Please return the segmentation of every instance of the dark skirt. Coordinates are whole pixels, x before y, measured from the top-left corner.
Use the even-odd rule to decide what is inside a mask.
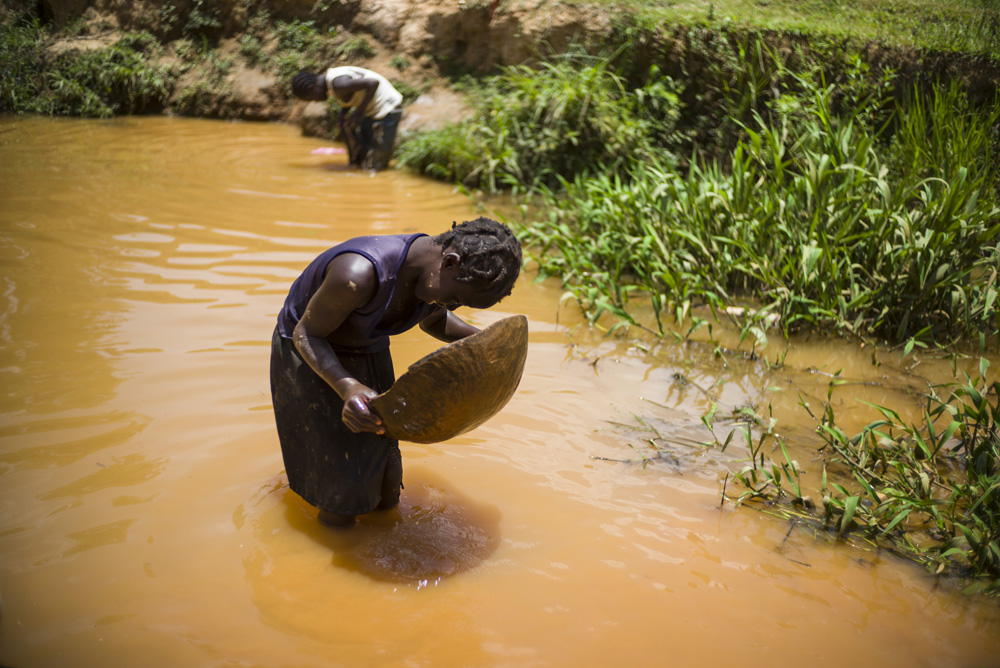
[[[276,328],[273,335],[270,374],[273,408],[285,467],[290,487],[310,504],[324,511],[348,515],[361,515],[377,509],[388,509],[398,504],[402,480],[402,464],[397,440],[371,433],[353,433],[342,421],[343,400],[301,357],[291,340],[281,337]],[[380,393],[388,389],[395,381],[390,352],[385,350],[374,354],[338,352],[338,356],[346,370],[357,380]]]

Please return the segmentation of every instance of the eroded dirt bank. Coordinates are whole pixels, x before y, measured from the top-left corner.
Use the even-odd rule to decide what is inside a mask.
[[[525,62],[545,53],[562,52],[572,44],[603,50],[629,40],[634,68],[656,64],[668,75],[687,83],[692,101],[705,94],[697,88],[708,57],[695,43],[702,39],[705,28],[665,28],[655,32],[631,30],[628,13],[589,6],[537,0],[459,0],[455,2],[429,2],[422,0],[293,0],[278,2],[179,0],[42,0],[42,17],[58,28],[73,27],[74,37],[51,44],[49,52],[103,47],[114,42],[124,31],[148,31],[168,46],[161,59],[173,63],[179,58],[171,44],[183,36],[199,35],[203,46],[211,46],[232,60],[217,86],[203,86],[179,114],[202,117],[291,122],[302,125],[305,134],[320,135],[329,132],[324,105],[296,103],[289,95],[288,82],[266,66],[251,64],[241,56],[241,41],[256,22],[309,22],[331,36],[331,45],[363,40],[371,48],[365,53],[348,55],[331,48],[329,62],[346,61],[390,74],[392,79],[423,93],[410,102],[403,131],[437,126],[446,121],[460,119],[470,111],[448,85],[451,76],[461,72],[486,73],[497,67]],[[896,49],[873,43],[862,51],[874,68],[892,68],[902,82],[925,80],[960,80],[973,99],[992,99],[1000,85],[1000,65],[987,59],[948,53]],[[171,99],[162,111],[178,113],[175,102],[207,75],[197,67],[187,70],[174,87]],[[787,52],[808,45],[806,38],[766,32],[763,37],[777,50]],[[402,59],[409,64],[406,68],[392,67]]]
[[[190,31],[193,16],[204,15],[199,33],[222,53],[233,56],[233,65],[215,95],[202,95],[191,116],[300,122],[308,134],[321,134],[324,128],[322,105],[302,105],[289,98],[288,83],[265,68],[251,66],[239,57],[239,38],[254,20],[311,22],[342,43],[362,38],[373,50],[361,57],[332,56],[331,61],[346,61],[390,74],[393,79],[422,91],[424,96],[411,104],[405,129],[421,128],[460,118],[469,111],[445,83],[445,73],[461,71],[485,73],[498,66],[526,62],[544,50],[558,52],[573,42],[590,45],[605,44],[611,33],[610,16],[588,8],[531,1],[495,2],[426,2],[418,0],[375,0],[317,3],[312,0],[254,3],[237,0],[224,0],[209,7],[200,0],[143,0],[125,3],[108,0],[45,0],[42,16],[60,30],[74,25],[75,36],[51,45],[49,52],[107,47],[126,31],[149,31],[167,45]],[[201,72],[187,72],[173,91],[175,99]],[[390,67],[392,58],[404,58],[410,65],[404,69]],[[170,47],[162,58],[169,62],[178,57]]]

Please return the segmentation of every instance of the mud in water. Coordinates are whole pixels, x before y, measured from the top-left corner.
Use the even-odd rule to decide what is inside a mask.
[[[915,388],[952,376],[947,362],[886,356],[874,367],[870,351],[821,340],[795,342],[777,370],[768,366],[784,349],[774,340],[760,358],[717,354],[714,344],[619,340],[585,326],[556,283],[523,276],[512,296],[490,311],[459,311],[480,328],[515,313],[529,318],[529,350],[523,383],[506,409],[473,432],[435,445],[402,444],[405,490],[398,510],[364,517],[349,531],[323,528],[311,508],[287,488],[272,418],[267,371],[271,331],[289,283],[320,250],[356,234],[437,231],[481,213],[450,187],[393,171],[373,175],[346,170],[344,155],[311,155],[321,144],[290,127],[157,118],[107,120],[0,119],[0,379],[3,401],[0,422],[0,665],[13,667],[340,666],[996,666],[1000,655],[1000,607],[954,594],[916,568],[886,555],[820,543],[774,518],[719,502],[724,477],[742,453],[694,447],[707,436],[700,419],[714,401],[726,411],[770,407],[804,468],[815,467],[813,422],[801,402],[822,406],[833,374],[847,381],[832,396],[846,429],[871,419],[863,400],[916,410]],[[416,330],[398,338],[393,347],[397,372],[441,345]],[[673,456],[642,463],[643,433],[654,426]]]

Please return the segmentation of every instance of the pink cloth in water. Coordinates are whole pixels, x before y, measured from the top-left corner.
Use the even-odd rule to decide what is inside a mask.
[[[346,153],[345,149],[336,147],[322,147],[314,149],[309,153],[316,155],[334,155]]]

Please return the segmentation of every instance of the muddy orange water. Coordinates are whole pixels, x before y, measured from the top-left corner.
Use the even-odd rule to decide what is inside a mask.
[[[272,419],[268,381],[269,339],[287,286],[318,251],[355,234],[443,231],[453,221],[478,216],[469,200],[446,186],[393,170],[373,175],[345,170],[343,156],[311,155],[323,142],[302,138],[294,127],[155,118],[106,121],[0,119],[0,206],[2,429],[0,433],[0,664],[11,667],[344,666],[1000,666],[1000,609],[992,603],[962,598],[914,567],[885,555],[819,542],[758,511],[720,503],[724,473],[738,464],[738,447],[722,453],[690,445],[707,437],[700,420],[714,396],[723,412],[747,406],[773,411],[791,442],[807,441],[815,424],[798,402],[823,403],[832,372],[853,382],[833,395],[839,416],[867,420],[858,398],[894,405],[913,403],[908,390],[951,373],[946,363],[888,357],[876,368],[868,351],[822,342],[796,342],[778,371],[734,355],[715,357],[711,344],[638,344],[586,328],[556,283],[522,278],[512,296],[490,311],[460,312],[480,327],[517,312],[529,317],[530,341],[526,373],[516,396],[497,417],[466,435],[434,446],[403,444],[405,490],[399,512],[364,518],[352,531],[329,531],[287,486]],[[417,331],[398,337],[393,349],[398,373],[440,344]],[[635,415],[672,444],[671,457],[640,465],[644,439]],[[806,469],[816,461],[803,446],[797,454]],[[782,352],[773,340],[765,356]]]

